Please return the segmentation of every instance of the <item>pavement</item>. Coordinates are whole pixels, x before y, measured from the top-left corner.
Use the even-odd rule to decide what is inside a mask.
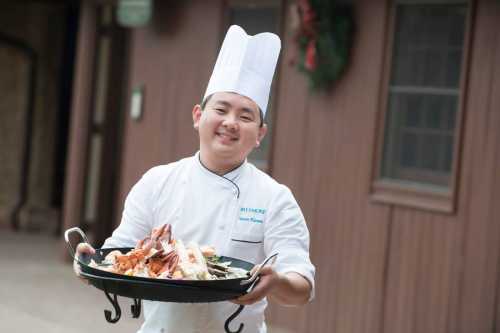
[[[122,318],[115,324],[110,324],[104,319],[103,309],[113,309],[102,291],[81,282],[73,273],[71,264],[63,262],[61,258],[61,242],[52,236],[27,234],[0,230],[0,332],[21,333],[39,332],[50,333],[109,333],[118,332],[123,333],[136,332],[142,323],[142,318],[134,319],[130,313],[130,299],[119,298],[122,311]]]
[[[137,331],[143,321],[142,312],[140,318],[136,319],[132,318],[130,311],[131,299],[118,297],[122,312],[121,320],[114,324],[110,324],[105,320],[103,310],[108,309],[112,311],[112,307],[102,291],[83,283],[74,275],[71,264],[63,262],[61,254],[61,243],[59,239],[52,236],[40,234],[18,233],[0,229],[0,332],[18,333],[85,333],[131,333]],[[286,333],[277,328],[269,327],[268,333]]]

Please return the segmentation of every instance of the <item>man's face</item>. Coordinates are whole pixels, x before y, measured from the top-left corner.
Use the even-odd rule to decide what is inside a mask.
[[[242,162],[254,148],[258,146],[265,134],[267,129],[265,125],[260,127],[261,122],[259,109],[256,103],[250,99],[239,94],[226,92],[219,92],[213,94],[203,110],[197,104],[193,110],[193,115],[194,127],[199,131],[200,141],[200,149],[205,157],[215,161],[238,164]]]

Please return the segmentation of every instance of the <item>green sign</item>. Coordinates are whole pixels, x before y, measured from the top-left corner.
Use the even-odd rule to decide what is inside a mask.
[[[119,0],[117,10],[117,18],[120,25],[127,27],[140,27],[148,24],[152,16],[152,0]]]

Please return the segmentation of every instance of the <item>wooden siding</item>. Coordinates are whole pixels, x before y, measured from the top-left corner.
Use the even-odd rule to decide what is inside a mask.
[[[495,0],[478,0],[474,5],[469,74],[466,96],[456,214],[444,214],[372,202],[369,195],[370,175],[373,165],[387,28],[388,3],[382,0],[357,0],[356,5],[356,35],[350,68],[329,94],[317,94],[309,92],[305,77],[288,63],[296,53],[289,18],[285,16],[283,48],[278,86],[272,167],[274,177],[291,188],[304,211],[311,233],[311,255],[317,267],[316,299],[304,308],[271,307],[268,313],[270,323],[293,332],[376,333],[500,333],[499,285],[500,235],[500,72],[500,4]],[[155,16],[155,23],[147,28],[133,30],[131,35],[130,90],[137,85],[145,83],[145,101],[143,118],[138,123],[127,117],[124,126],[120,195],[116,199],[121,207],[127,192],[145,170],[156,164],[169,162],[193,153],[198,144],[192,127],[190,109],[201,97],[214,62],[222,34],[223,2],[199,0],[170,8],[171,4],[161,6]],[[286,1],[284,13],[289,13],[290,1]]]
[[[279,181],[289,185],[294,192],[305,214],[311,233],[311,254],[318,271],[316,281],[317,294],[315,301],[304,309],[294,309],[271,307],[270,322],[297,332],[378,332],[382,325],[384,278],[390,210],[387,206],[370,204],[368,193],[377,109],[378,91],[383,52],[384,20],[386,13],[385,6],[373,1],[364,1],[358,5],[356,18],[357,26],[356,42],[348,71],[329,95],[310,93],[304,76],[288,65],[289,58],[294,55],[296,46],[290,38],[290,31],[284,32],[285,36],[278,101],[278,118],[276,125],[273,167],[273,176]]]
[[[312,232],[312,257],[318,269],[316,300],[305,309],[288,309],[272,306],[269,320],[294,332],[378,332],[382,333],[419,332],[493,332],[499,312],[498,306],[499,208],[495,201],[498,196],[500,139],[499,122],[498,74],[500,65],[499,36],[499,3],[492,1],[480,1],[475,5],[470,75],[465,113],[462,165],[459,181],[459,200],[456,214],[448,215],[390,205],[375,204],[368,199],[367,184],[373,156],[377,107],[379,98],[388,6],[382,1],[357,1],[357,36],[350,69],[328,97],[305,93],[304,78],[282,63],[273,169],[275,178],[293,187],[306,216]],[[291,53],[288,39],[284,52],[285,59]]]
[[[459,205],[462,209],[456,221],[461,224],[462,242],[456,249],[464,253],[462,258],[456,257],[462,275],[458,287],[459,299],[456,303],[457,311],[454,320],[458,323],[455,332],[493,332],[499,323],[495,321],[497,302],[498,271],[500,244],[500,229],[499,180],[500,176],[498,158],[500,151],[500,102],[498,93],[500,82],[500,4],[496,1],[479,1],[477,6],[476,25],[474,36],[468,98],[465,123],[466,134],[463,147],[464,151],[461,197]]]

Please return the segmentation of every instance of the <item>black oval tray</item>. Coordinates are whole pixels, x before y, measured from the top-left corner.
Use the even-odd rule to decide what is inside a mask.
[[[200,303],[221,301],[233,299],[245,294],[250,284],[240,284],[249,277],[235,279],[213,280],[190,280],[158,279],[130,276],[109,272],[88,266],[92,258],[96,263],[100,263],[109,252],[117,250],[125,254],[133,248],[107,248],[105,249],[96,249],[95,255],[82,255],[79,259],[82,271],[81,275],[89,280],[92,285],[108,293],[138,299],[169,302],[183,302]],[[234,258],[228,257],[221,257],[221,261],[230,261],[232,267],[238,267],[247,270],[251,270],[254,264]]]

